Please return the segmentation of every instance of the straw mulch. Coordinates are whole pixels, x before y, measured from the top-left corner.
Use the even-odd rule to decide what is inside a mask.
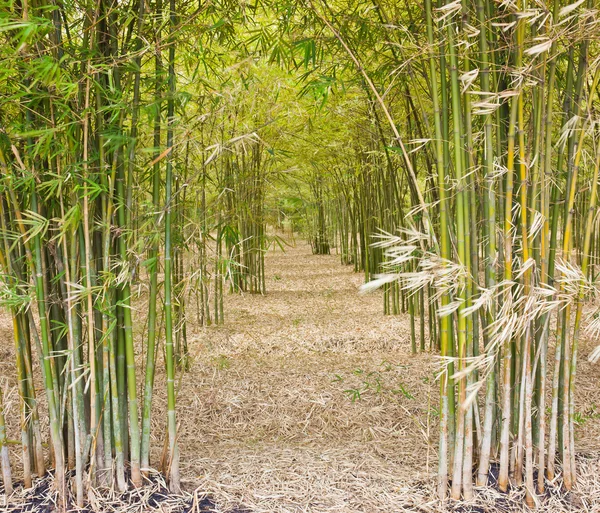
[[[195,330],[189,335],[194,366],[183,382],[180,406],[182,414],[181,437],[187,486],[208,491],[223,507],[240,503],[256,512],[349,512],[440,511],[434,492],[437,455],[437,358],[429,353],[411,356],[409,316],[383,316],[381,294],[361,296],[356,292],[364,277],[339,264],[337,256],[312,256],[308,246],[300,241],[296,247],[271,252],[267,257],[267,296],[228,296],[225,303],[226,325]],[[594,405],[600,405],[599,370],[585,360],[592,344],[583,343],[578,372],[579,448],[587,455],[580,457],[580,485],[576,496],[547,495],[544,510],[557,512],[569,510],[600,511],[600,418]],[[507,496],[485,489],[472,505],[447,505],[462,511],[522,511],[522,492]]]
[[[226,512],[241,508],[253,513],[352,513],[431,512],[444,510],[467,512],[523,511],[523,492],[499,493],[490,488],[480,491],[473,502],[438,504],[435,492],[438,393],[436,380],[437,358],[429,353],[410,355],[410,330],[408,316],[383,316],[381,294],[361,296],[356,292],[364,277],[339,264],[337,256],[313,256],[304,241],[295,246],[267,254],[267,295],[227,295],[225,307],[226,325],[202,328],[196,323],[193,302],[189,306],[188,338],[192,359],[190,371],[182,376],[178,399],[183,484],[189,493],[174,503],[149,505],[143,511],[194,511],[193,502],[204,498],[210,510]],[[544,500],[543,512],[600,511],[600,407],[599,370],[585,360],[593,345],[583,341],[578,371],[577,406],[581,421],[577,431],[580,479],[575,494],[558,494],[560,482],[554,483]],[[163,374],[158,373],[153,432],[153,464],[159,463],[164,440],[166,400]],[[137,306],[138,324],[143,326],[146,312],[143,294]],[[117,499],[106,511],[116,511]]]

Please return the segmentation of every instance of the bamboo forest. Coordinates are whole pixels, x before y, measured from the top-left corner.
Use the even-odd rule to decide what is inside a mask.
[[[600,511],[600,20],[600,2],[593,0],[0,0],[0,512],[330,513]]]

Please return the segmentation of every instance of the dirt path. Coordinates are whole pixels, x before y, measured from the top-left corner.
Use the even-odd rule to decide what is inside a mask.
[[[186,376],[180,401],[184,471],[188,486],[205,490],[224,503],[241,503],[255,512],[355,512],[438,511],[433,488],[437,457],[437,392],[435,355],[410,355],[408,316],[383,316],[381,294],[361,296],[356,292],[364,277],[341,265],[337,256],[313,256],[307,243],[301,242],[295,247],[267,254],[267,296],[226,296],[226,326],[192,330],[190,342],[194,360],[192,371]],[[583,340],[579,370],[578,409],[581,420],[578,430],[578,446],[583,452],[599,451],[600,409],[599,370],[586,361],[591,345]],[[580,462],[585,505],[600,504],[598,454]]]
[[[179,404],[182,420],[183,463],[191,486],[201,486],[219,497],[243,502],[255,511],[319,511],[354,512],[398,511],[408,498],[401,485],[411,479],[428,477],[435,469],[437,428],[428,426],[428,404],[431,397],[432,420],[435,424],[437,394],[434,381],[434,366],[430,355],[410,357],[407,319],[382,316],[382,299],[378,293],[362,297],[356,292],[363,278],[340,264],[337,256],[313,256],[304,241],[295,247],[267,254],[267,296],[227,296],[225,308],[226,326],[194,330],[189,339],[195,363],[183,386],[184,392]]]

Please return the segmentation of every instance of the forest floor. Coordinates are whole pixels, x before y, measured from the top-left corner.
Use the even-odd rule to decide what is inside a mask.
[[[188,336],[193,365],[182,386],[186,393],[180,399],[182,462],[190,486],[198,486],[217,496],[240,502],[254,511],[349,511],[399,511],[407,498],[406,483],[429,478],[436,467],[436,428],[430,425],[437,405],[434,360],[430,354],[410,355],[408,316],[382,316],[382,296],[377,293],[361,297],[357,290],[364,277],[341,265],[337,256],[315,256],[306,242],[299,240],[297,246],[269,252],[266,258],[267,295],[226,295],[224,326],[194,329]]]
[[[364,278],[350,267],[340,265],[339,256],[314,256],[305,240],[291,246],[269,251],[266,257],[267,295],[225,295],[225,325],[202,327],[196,322],[194,302],[189,304],[188,340],[191,357],[191,370],[181,375],[178,403],[182,480],[186,491],[207,496],[215,512],[246,511],[253,513],[391,513],[407,511],[432,512],[441,510],[436,494],[438,385],[436,381],[437,357],[430,352],[411,355],[409,315],[383,316],[381,292],[359,296],[358,289]],[[577,378],[577,442],[580,476],[576,494],[564,497],[550,487],[542,510],[551,512],[574,511],[600,511],[600,368],[586,361],[594,343],[582,339]],[[522,491],[504,495],[486,487],[471,504],[446,504],[454,511],[469,512],[522,511]],[[158,465],[163,445],[166,403],[164,373],[159,365],[153,419],[153,465]],[[12,378],[8,421],[9,433],[15,435],[19,412]],[[0,376],[14,376],[10,343],[6,343],[0,358]],[[144,326],[146,313],[144,292],[136,303],[137,326]],[[0,336],[11,342],[10,316],[1,316]],[[18,461],[17,448],[13,448],[13,461]],[[135,328],[141,341],[143,328]]]
[[[439,511],[434,485],[437,462],[438,416],[437,359],[431,352],[411,355],[409,315],[384,316],[381,293],[358,295],[358,288],[364,276],[341,264],[338,256],[314,256],[305,240],[294,246],[270,251],[266,257],[267,295],[226,295],[224,326],[192,329],[188,335],[193,365],[184,379],[178,405],[181,422],[182,471],[186,478],[186,486],[210,493],[220,505],[240,504],[254,512],[362,512]],[[594,343],[582,340],[578,371],[577,398],[577,445],[581,455],[578,498],[566,502],[550,497],[544,511],[563,511],[570,505],[580,511],[600,511],[600,370],[586,361]],[[471,511],[500,511],[512,501],[495,494],[482,493]]]

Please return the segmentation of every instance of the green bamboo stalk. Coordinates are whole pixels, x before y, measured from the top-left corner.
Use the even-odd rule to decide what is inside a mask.
[[[496,199],[494,177],[494,151],[492,117],[490,113],[485,117],[484,126],[484,154],[483,159],[486,187],[483,198],[485,222],[484,229],[486,235],[485,254],[485,284],[487,288],[492,289],[496,286],[496,269],[495,262],[497,257],[496,242]],[[482,486],[486,485],[490,463],[492,444],[492,433],[496,418],[496,380],[495,365],[491,365],[486,380],[483,434],[480,451],[480,457],[476,485]],[[479,24],[481,72],[480,73],[482,93],[491,93],[490,70],[488,52],[489,52],[486,16],[486,6],[483,0],[477,0],[477,15]],[[488,327],[494,320],[496,308],[493,302],[486,314],[485,320]],[[484,325],[484,341],[488,339]],[[485,345],[489,348],[489,340]]]
[[[562,325],[564,346],[562,359],[563,363],[562,389],[563,399],[562,408],[558,405],[562,412],[563,441],[562,445],[563,479],[564,485],[567,490],[571,489],[575,481],[575,472],[573,455],[574,449],[571,443],[570,432],[570,424],[571,416],[570,412],[571,404],[570,398],[572,381],[571,372],[575,367],[573,360],[576,356],[577,343],[574,338],[571,346],[566,335],[567,331],[570,327],[571,304],[569,302],[564,309]],[[580,132],[577,148],[573,161],[572,172],[570,179],[570,187],[568,191],[567,212],[562,250],[563,258],[569,261],[573,242],[573,227],[574,207],[577,185],[578,173],[583,152],[583,144],[589,121],[587,117]],[[600,68],[596,70],[589,94],[586,110],[589,112],[596,89],[600,80]]]
[[[140,435],[138,405],[133,328],[131,309],[131,289],[128,281],[122,287],[120,293],[120,299],[122,319],[122,349],[117,348],[117,358],[124,353],[126,369],[126,384],[129,418],[129,426],[131,479],[134,486],[139,488],[142,484],[142,479],[140,463]],[[125,208],[122,170],[118,170],[121,176],[117,179],[116,196],[118,203],[117,216],[119,226],[123,229],[126,225],[124,208]],[[127,254],[126,243],[124,235],[120,234],[118,239],[119,255],[122,262],[127,262]]]
[[[50,421],[50,429],[55,465],[55,478],[58,491],[60,504],[64,507],[66,495],[65,464],[64,460],[62,435],[60,427],[58,407],[56,399],[51,361],[50,341],[48,321],[46,310],[46,300],[43,281],[41,238],[39,232],[34,238],[34,250],[35,288],[38,307],[43,359],[40,363],[45,368],[45,385]],[[31,194],[31,203],[32,211],[39,214],[38,210],[37,195],[34,188]]]
[[[13,335],[15,344],[17,365],[17,378],[19,382],[21,419],[20,420],[21,442],[22,446],[24,483],[25,488],[31,488],[32,484],[31,467],[31,457],[29,447],[28,413],[28,390],[23,361],[24,356],[22,350],[20,329],[17,315],[17,311],[13,313]],[[4,418],[0,418],[0,424],[4,422]]]
[[[525,437],[531,438],[531,406],[529,402],[531,394],[526,392],[527,386],[532,387],[531,378],[531,331],[529,327],[521,340],[522,345],[519,362],[522,370],[519,388],[518,431],[515,454],[516,456],[514,477],[517,485],[521,485],[523,470],[523,452],[525,448]],[[520,226],[521,230],[521,258],[523,262],[528,262],[530,255],[528,228],[528,167],[526,161],[524,93],[520,91],[517,97],[517,105],[518,147],[519,157],[518,161],[519,173]],[[531,508],[534,503],[531,493],[533,489],[533,462],[531,458],[532,453],[528,450],[527,481],[527,489],[526,502]],[[522,45],[524,40],[525,24],[520,24],[517,29],[517,56],[515,64],[516,68],[520,69],[522,58]],[[531,283],[531,269],[527,267],[522,278],[524,295],[529,295]],[[527,10],[527,2],[523,0],[520,9]]]
[[[445,180],[446,174],[444,149],[443,145],[444,137],[442,129],[442,118],[438,96],[436,61],[434,49],[433,16],[433,9],[431,0],[426,0],[425,5],[427,29],[432,98],[434,109],[435,143],[435,152],[437,175],[437,184],[439,191],[440,238],[440,250],[442,258],[446,261],[450,261],[450,243],[448,233],[448,210]],[[448,452],[449,448],[448,435],[449,416],[455,413],[450,407],[451,402],[449,397],[453,398],[454,392],[449,379],[450,369],[446,363],[446,368],[440,377],[440,431],[438,480],[437,485],[439,498],[443,500],[446,496],[448,483]],[[453,353],[448,349],[451,344],[450,332],[451,328],[451,316],[445,315],[440,318],[440,329],[439,333],[441,358],[445,358]],[[444,291],[441,298],[442,309],[450,304],[449,294]]]
[[[573,330],[571,354],[572,355],[568,389],[569,393],[568,399],[569,405],[569,442],[571,446],[570,461],[563,460],[563,467],[569,465],[571,467],[570,471],[573,483],[576,483],[576,471],[574,453],[575,395],[576,369],[578,346],[578,335],[581,324],[583,309],[583,302],[585,295],[585,288],[583,283],[580,284],[578,296],[576,300],[576,310]],[[592,241],[594,220],[597,210],[598,188],[598,181],[600,173],[600,143],[598,143],[596,149],[596,157],[591,182],[592,187],[589,201],[589,205],[585,223],[585,232],[582,253],[581,271],[583,276],[587,278],[587,273],[590,262],[590,250]]]
[[[104,415],[109,418],[112,414],[112,423],[108,425],[105,434],[105,440],[109,439],[114,441],[114,470],[118,490],[123,492],[128,488],[125,476],[125,459],[123,439],[126,435],[122,429],[123,421],[121,417],[123,409],[119,403],[119,387],[117,373],[117,365],[118,349],[116,291],[114,287],[109,284],[103,307],[103,344],[106,354],[104,392],[107,398]],[[107,193],[104,199],[104,220],[102,257],[104,272],[108,273],[111,265],[112,251],[112,239],[111,235],[112,221],[114,214],[114,205],[113,201],[117,170],[116,169],[117,163],[115,158],[107,185]],[[112,447],[110,454],[105,446],[106,457],[112,460]]]
[[[28,417],[29,413],[28,381],[25,374],[24,363],[24,354],[19,326],[19,313],[17,309],[12,308],[13,337],[15,346],[17,377],[19,385],[20,407],[20,425],[24,488],[31,488],[32,484],[31,467],[31,459],[29,443],[30,438]],[[10,495],[12,487],[11,471],[8,450],[5,446],[6,440],[4,413],[1,398],[2,391],[0,385],[0,449],[6,494]],[[8,233],[6,225],[4,198],[0,198],[0,221],[2,229],[2,237],[4,252],[0,251],[0,264],[7,276],[14,276],[11,261],[11,253],[7,237]],[[7,171],[3,155],[0,150],[0,161],[3,171]],[[36,451],[36,457],[39,466],[39,452]],[[42,453],[41,464],[44,469],[43,454]],[[15,280],[11,280],[13,285]]]
[[[151,410],[155,369],[156,347],[156,311],[158,288],[158,264],[159,254],[158,241],[154,240],[150,254],[150,264],[149,268],[150,280],[148,324],[148,335],[144,391],[144,401],[142,419],[141,459],[142,470],[146,472],[150,465],[149,455],[150,447]],[[155,213],[155,222],[158,226],[160,218],[160,156],[161,134],[162,57],[158,46],[155,57],[155,90],[154,141],[155,155],[152,178],[152,196]],[[162,12],[162,0],[157,1],[155,15],[158,19]],[[161,36],[160,23],[157,23],[156,32],[157,42]]]
[[[166,168],[165,191],[165,226],[164,277],[165,301],[164,305],[165,315],[165,340],[167,379],[167,391],[168,409],[167,413],[169,448],[169,466],[168,473],[170,490],[177,493],[180,489],[179,460],[179,452],[177,440],[177,428],[175,406],[175,367],[173,343],[172,300],[172,236],[171,215],[173,196],[172,192],[173,172],[173,158],[172,151],[173,145],[175,86],[175,46],[173,40],[176,22],[175,0],[170,0],[170,31],[169,36],[171,43],[169,50],[168,75],[169,91],[167,106],[167,118],[168,122],[167,135],[167,149],[171,149],[167,159]]]
[[[462,142],[462,119],[461,98],[458,74],[458,60],[457,49],[455,45],[455,22],[451,20],[447,22],[447,36],[450,71],[451,97],[453,119],[454,164],[455,178],[460,187],[456,197],[456,206],[455,211],[458,260],[468,274],[469,270],[469,260],[470,244],[467,233],[467,221],[465,217],[468,211],[468,197],[465,190],[464,154]],[[460,407],[456,413],[456,436],[454,446],[454,454],[451,498],[459,499],[464,485],[463,480],[463,475],[466,411],[466,379],[463,375],[458,381],[458,395]],[[468,338],[467,329],[467,315],[462,313],[467,306],[467,289],[470,285],[461,272],[458,279],[458,298],[460,302],[457,319],[457,354],[458,372],[466,368],[466,362]],[[468,493],[470,483],[466,483]]]
[[[2,470],[4,489],[4,493],[6,497],[10,496],[13,492],[13,487],[11,469],[8,448],[6,433],[3,396],[2,386],[0,386],[0,463]]]
[[[510,119],[507,134],[508,148],[505,181],[504,224],[504,242],[503,246],[504,258],[504,280],[509,284],[512,280],[513,273],[512,268],[513,261],[512,254],[512,213],[514,166],[515,138],[518,103],[518,99],[513,99],[510,112]],[[499,486],[502,491],[506,491],[508,487],[509,457],[509,440],[511,421],[511,411],[512,383],[514,374],[512,362],[513,358],[511,345],[508,341],[503,348],[503,364],[502,387],[503,397],[502,408],[502,423],[501,436]],[[512,301],[510,288],[506,287],[505,294],[507,302]],[[518,22],[520,26],[523,22]]]
[[[542,282],[550,284],[552,278],[549,272],[550,214],[550,197],[548,193],[550,173],[551,173],[553,107],[555,91],[557,43],[554,39],[549,54],[549,66],[544,129],[545,138],[541,174],[541,210],[545,218],[540,241],[541,277]],[[539,373],[539,385],[536,390],[538,411],[538,431],[537,435],[538,443],[538,480],[537,485],[539,493],[544,493],[545,485],[546,450],[545,446],[546,424],[545,405],[546,397],[548,330],[549,314],[541,321],[545,326],[538,341],[540,346]],[[557,17],[559,6],[559,1],[555,0],[553,10],[553,18]]]

